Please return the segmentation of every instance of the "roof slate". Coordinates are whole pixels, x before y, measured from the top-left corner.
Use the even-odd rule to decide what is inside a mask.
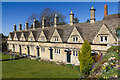
[[[52,26],[50,27],[45,27],[44,29],[40,28],[36,28],[35,30],[31,29],[29,29],[26,31],[22,30],[22,31],[16,31],[18,37],[19,36],[20,38],[21,32],[25,33],[24,34],[26,39],[28,39],[28,37],[31,31],[32,31],[33,35],[35,39],[35,40],[39,40],[38,39],[40,35],[41,31],[43,31],[48,41],[50,41],[51,38],[56,28],[58,32],[63,41],[63,42],[67,42],[68,39],[73,30],[74,27],[76,27],[78,31],[81,35],[81,37],[85,40],[89,40],[87,41],[92,42],[94,38],[97,34],[98,32],[101,28],[103,24],[106,25],[106,26],[111,33],[116,39],[116,33],[115,29],[119,26],[118,25],[120,18],[116,18],[116,17],[113,19],[109,19],[111,18],[107,19],[102,20],[104,21],[96,21],[93,23],[87,22],[83,23],[79,23],[75,24],[72,26],[68,25],[70,24],[62,25],[57,25],[57,27]],[[12,33],[10,33],[12,37],[14,36],[14,32]],[[108,17],[110,16],[106,17],[108,18]]]

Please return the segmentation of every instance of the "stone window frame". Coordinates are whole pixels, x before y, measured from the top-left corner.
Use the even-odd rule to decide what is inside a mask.
[[[101,43],[108,43],[108,36],[100,36],[100,44]],[[102,37],[103,39],[103,41],[101,41]],[[106,37],[107,40],[105,40]]]
[[[78,36],[73,36],[72,39],[73,42],[76,43],[78,42]]]
[[[55,48],[54,51],[55,54],[60,54],[61,50],[60,52],[60,49]]]
[[[44,42],[45,40],[44,36],[41,36],[41,41]]]
[[[24,37],[21,37],[21,41],[24,41]]]
[[[41,52],[45,52],[45,47],[41,47]]]
[[[71,52],[73,52],[73,56],[76,57],[78,56],[78,51],[74,50]]]
[[[54,41],[57,42],[58,42],[58,38],[60,37],[54,37]]]

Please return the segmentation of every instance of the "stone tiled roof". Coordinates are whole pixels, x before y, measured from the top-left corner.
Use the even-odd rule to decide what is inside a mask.
[[[32,31],[33,35],[35,40],[37,40],[37,35],[38,31]]]
[[[49,30],[43,30],[43,34],[44,33],[47,40],[49,39],[48,33],[49,35]]]
[[[58,32],[63,42],[63,30],[61,29],[57,29]]]
[[[22,32],[16,32],[18,40],[20,39]]]
[[[74,27],[76,27],[78,31],[81,35],[81,37],[85,40],[89,40],[87,41],[92,42],[94,38],[97,34],[98,32],[101,28],[103,24],[106,25],[106,26],[111,33],[116,39],[116,34],[115,30],[118,26],[119,21],[120,17],[118,20],[118,18],[110,19],[105,19],[104,17],[103,21],[96,21],[93,23],[87,22],[83,23],[79,23],[75,24],[72,26],[68,25],[70,24],[63,25],[59,25],[56,27],[53,26],[49,27],[45,27],[44,29],[40,28],[36,28],[35,30],[31,29],[29,29],[26,31],[24,31],[27,40],[27,36],[28,37],[30,32],[32,31],[33,34],[36,40],[37,40],[42,30],[43,30],[43,31],[45,35],[48,40],[49,42],[51,38],[56,28],[58,32],[63,41],[63,42],[67,42],[68,39],[73,30]],[[20,32],[21,31],[16,31],[16,33],[18,32]],[[15,32],[11,33],[9,34],[15,34],[13,33]],[[23,31],[22,29],[21,33]],[[19,37],[20,33],[18,35]]]
[[[15,33],[14,32],[10,32],[11,38],[13,39]]]
[[[108,20],[120,18],[120,13],[116,14],[109,15],[104,17],[103,20]]]
[[[30,34],[30,31],[23,31],[24,36],[27,41]]]

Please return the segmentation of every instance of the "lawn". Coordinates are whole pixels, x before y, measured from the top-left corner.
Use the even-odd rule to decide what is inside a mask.
[[[56,65],[55,63],[53,64],[43,61],[38,61],[27,59],[18,59],[20,60],[7,61],[3,61],[2,64],[2,77],[5,78],[78,78],[78,77],[80,74],[78,70],[74,68],[61,65]]]
[[[2,60],[9,59],[10,59],[10,56],[9,54],[3,54],[2,52],[1,56],[2,54]],[[12,59],[14,57],[12,56],[11,56]],[[1,57],[0,59],[1,61]]]

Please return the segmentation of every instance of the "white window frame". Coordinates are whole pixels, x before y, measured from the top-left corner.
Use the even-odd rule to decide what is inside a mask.
[[[55,54],[60,54],[60,49],[53,49],[55,50]]]
[[[108,43],[108,36],[100,36],[100,42],[103,43]],[[103,37],[103,41],[101,41],[101,37]],[[106,42],[105,37],[107,37],[107,41]]]
[[[78,37],[76,36],[73,37],[73,42],[78,42]]]
[[[58,42],[58,37],[53,38],[55,39],[55,42]]]
[[[78,56],[78,51],[73,50],[73,56],[76,57]]]

